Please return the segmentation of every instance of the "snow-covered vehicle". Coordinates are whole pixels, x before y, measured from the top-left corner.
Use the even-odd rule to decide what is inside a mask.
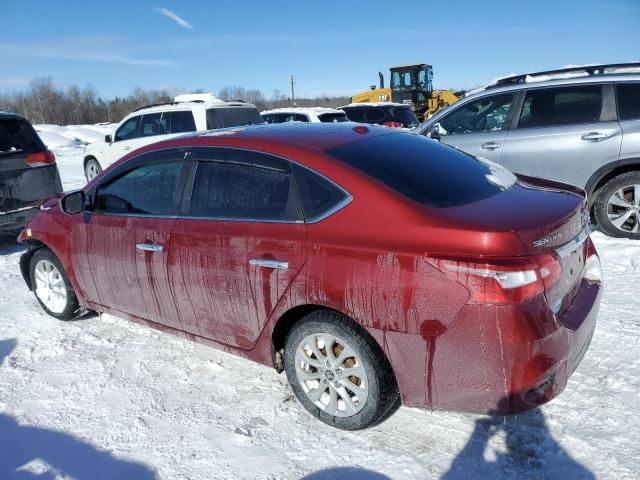
[[[333,108],[317,107],[309,107],[305,108],[299,107],[291,107],[289,108],[279,108],[260,112],[260,114],[267,123],[283,123],[295,121],[309,123],[324,123],[345,122],[349,121],[345,112]]]
[[[190,132],[264,123],[254,105],[243,101],[223,101],[209,94],[190,94],[176,96],[173,102],[144,106],[127,115],[114,129],[113,133],[104,137],[104,141],[94,142],[86,147],[83,162],[85,174],[88,181],[100,174],[104,169],[126,154],[141,147],[182,134]]]

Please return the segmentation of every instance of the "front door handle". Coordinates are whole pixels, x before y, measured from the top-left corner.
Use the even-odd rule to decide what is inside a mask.
[[[129,145],[125,146],[124,145],[123,150],[130,150],[131,148],[131,146]]]
[[[163,247],[162,245],[140,243],[139,243],[137,244],[136,245],[136,249],[143,251],[155,252],[159,252],[162,251]]]
[[[250,259],[249,262],[250,265],[256,266],[264,268],[276,269],[280,269],[284,270],[288,269],[288,262],[280,261],[276,260],[254,259]]]
[[[582,140],[589,141],[599,141],[607,138],[607,136],[605,133],[595,132],[589,132],[581,137]]]
[[[501,144],[494,142],[488,142],[481,145],[481,149],[488,150],[493,150],[497,149],[501,147]]]

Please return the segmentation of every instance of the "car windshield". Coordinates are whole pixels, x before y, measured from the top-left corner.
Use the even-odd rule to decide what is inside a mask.
[[[266,123],[263,119],[255,108],[237,107],[233,107],[231,108],[212,108],[207,110],[207,129],[215,129]]]
[[[412,200],[424,205],[438,208],[458,206],[475,202],[495,195],[513,185],[516,179],[510,172],[496,164],[481,162],[469,155],[457,150],[421,136],[401,133],[378,136],[370,139],[345,144],[327,151],[329,155],[355,168]]]

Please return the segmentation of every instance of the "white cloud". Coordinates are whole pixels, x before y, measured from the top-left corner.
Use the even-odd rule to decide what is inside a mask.
[[[192,30],[193,26],[189,22],[177,15],[177,14],[166,8],[160,7],[156,7],[154,10],[164,16],[175,21],[179,25],[185,28]]]

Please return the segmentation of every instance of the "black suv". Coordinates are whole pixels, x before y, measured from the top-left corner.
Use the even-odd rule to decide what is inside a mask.
[[[339,107],[339,109],[344,111],[350,120],[356,122],[383,125],[390,127],[405,128],[413,128],[419,125],[420,123],[415,113],[411,110],[409,105],[382,102],[380,103],[357,103]]]
[[[52,195],[62,192],[62,187],[58,170],[55,161],[55,155],[48,150],[36,132],[28,121],[17,115],[0,111],[0,234],[11,234],[16,233],[25,226],[29,219],[37,213],[39,202]]]

